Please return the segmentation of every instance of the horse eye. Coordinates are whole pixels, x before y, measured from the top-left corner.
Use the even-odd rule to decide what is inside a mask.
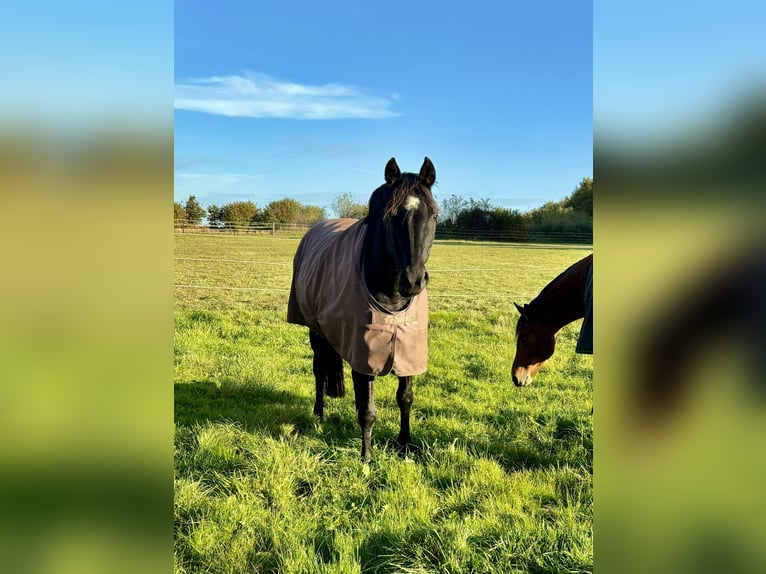
[[[523,335],[521,338],[521,342],[526,344],[528,341],[528,337],[527,335]]]

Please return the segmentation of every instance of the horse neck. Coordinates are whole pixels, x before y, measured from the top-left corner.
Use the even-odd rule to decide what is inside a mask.
[[[376,221],[367,221],[368,227],[364,242],[364,260],[363,270],[365,282],[368,290],[377,303],[389,311],[394,312],[400,310],[409,302],[409,298],[402,297],[398,292],[400,278],[396,271],[394,257],[389,253],[386,243],[385,231],[382,225]]]
[[[551,325],[555,333],[559,331],[562,327],[576,320],[584,317],[585,307],[584,301],[585,279],[580,281],[579,277],[572,277],[571,274],[583,273],[583,269],[572,269],[565,272],[548,284],[538,296],[528,304],[534,309],[536,315]]]

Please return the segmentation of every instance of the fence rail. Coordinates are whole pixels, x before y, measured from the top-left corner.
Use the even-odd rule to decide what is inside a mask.
[[[253,223],[221,222],[213,225],[205,224],[194,224],[182,219],[174,219],[174,230],[178,233],[217,233],[240,234],[258,234],[281,235],[288,234],[300,236],[304,234],[311,226],[311,224],[283,223]]]
[[[563,230],[517,229],[511,230],[465,229],[437,228],[436,233],[436,239],[451,239],[475,241],[519,242],[540,243],[566,243],[591,245],[593,241],[593,231]],[[174,223],[174,232],[179,233],[213,233],[238,235],[255,234],[277,235],[291,237],[300,237],[310,228],[312,224],[282,223],[250,223],[244,224],[233,222],[221,222],[215,225],[201,224],[192,224],[185,220],[176,219]]]
[[[555,242],[585,244],[593,244],[593,232],[565,230],[499,230],[477,229],[436,229],[436,239],[483,240],[509,242]]]

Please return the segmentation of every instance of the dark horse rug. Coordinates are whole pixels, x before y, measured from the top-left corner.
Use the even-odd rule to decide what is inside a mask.
[[[287,311],[287,322],[306,326],[324,338],[355,371],[372,376],[384,375],[392,372],[398,376],[409,376],[424,373],[427,369],[428,302],[426,290],[413,297],[403,310],[391,313],[379,306],[369,292],[364,279],[363,266],[363,248],[367,227],[364,220],[348,219],[336,219],[323,222],[311,228],[300,242],[294,261],[293,276]]]

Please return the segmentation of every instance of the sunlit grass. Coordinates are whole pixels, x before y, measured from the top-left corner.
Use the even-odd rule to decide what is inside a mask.
[[[405,459],[393,448],[399,425],[394,376],[379,378],[375,387],[378,419],[373,432],[373,463],[360,462],[361,436],[354,414],[353,396],[326,400],[324,422],[313,418],[313,380],[307,330],[284,322],[292,259],[298,240],[269,237],[232,237],[177,235],[176,285],[175,321],[175,572],[592,572],[592,357],[573,354],[579,322],[562,330],[558,351],[528,388],[516,389],[509,379],[516,314],[512,301],[527,302],[555,275],[591,250],[585,248],[437,242],[431,255],[429,372],[415,379],[411,434],[419,452]]]

